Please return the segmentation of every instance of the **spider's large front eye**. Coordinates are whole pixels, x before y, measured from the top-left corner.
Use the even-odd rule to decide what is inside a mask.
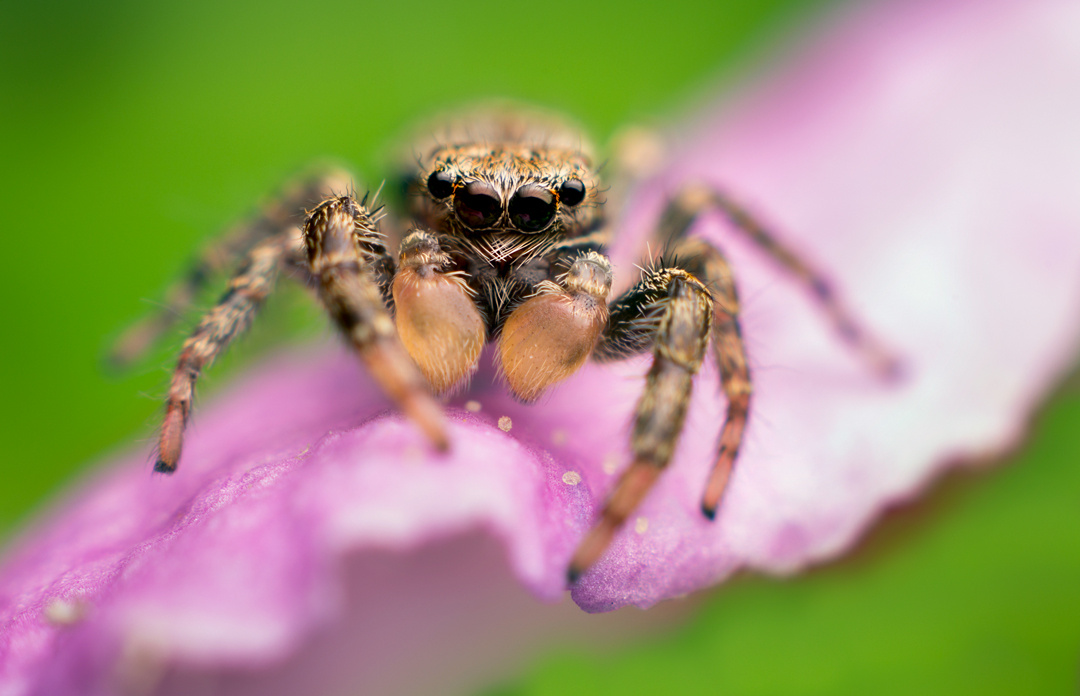
[[[454,197],[454,209],[458,217],[464,224],[473,229],[482,229],[492,227],[498,220],[502,212],[501,202],[494,188],[485,182],[473,181],[458,189]]]
[[[454,183],[454,178],[450,173],[444,170],[440,170],[432,173],[427,180],[427,187],[431,195],[438,200],[445,199],[453,193]]]
[[[538,232],[548,227],[555,216],[557,208],[552,192],[536,184],[527,184],[517,191],[512,198],[509,205],[509,213],[512,224],[522,232]]]
[[[576,206],[584,200],[585,194],[585,186],[579,179],[569,179],[560,187],[559,192],[560,201],[567,206]]]

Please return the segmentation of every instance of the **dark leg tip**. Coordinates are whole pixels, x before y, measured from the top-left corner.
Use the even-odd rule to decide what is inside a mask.
[[[711,521],[714,521],[716,516],[716,507],[712,507],[704,503],[703,503],[701,507],[701,511],[706,518]]]
[[[571,587],[575,585],[581,576],[582,571],[573,566],[570,566],[567,571],[567,584]]]
[[[168,474],[174,473],[176,469],[176,463],[170,464],[164,461],[159,457],[155,462],[153,469],[154,472]]]

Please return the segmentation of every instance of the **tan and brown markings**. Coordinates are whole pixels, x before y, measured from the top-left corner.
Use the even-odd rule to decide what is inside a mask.
[[[725,194],[703,185],[686,186],[669,204],[649,247],[664,252],[646,262],[637,283],[612,301],[613,269],[605,254],[608,233],[596,164],[578,131],[555,119],[512,111],[488,111],[450,124],[438,139],[421,144],[417,160],[405,176],[410,224],[392,238],[379,230],[384,211],[351,194],[347,175],[331,174],[292,188],[260,217],[238,228],[207,253],[169,295],[173,307],[133,328],[119,342],[115,359],[129,362],[171,326],[169,318],[188,308],[201,284],[230,261],[239,265],[225,294],[184,343],[169,391],[154,470],[171,474],[177,467],[197,377],[249,323],[283,267],[315,289],[319,300],[379,384],[440,450],[450,446],[441,405],[434,397],[464,385],[476,369],[484,343],[495,341],[501,372],[512,394],[529,403],[589,360],[612,361],[651,351],[653,360],[636,410],[631,438],[632,461],[616,483],[597,521],[577,548],[567,570],[571,583],[596,562],[670,461],[683,426],[693,381],[711,347],[728,405],[711,473],[704,485],[702,512],[713,519],[723,494],[749,418],[752,384],[739,324],[739,306],[733,270],[716,245],[686,235],[697,215],[718,211],[812,292],[842,337],[884,374],[896,366],[837,299],[822,275]],[[286,213],[321,199],[301,222]],[[400,239],[393,254],[387,239]]]

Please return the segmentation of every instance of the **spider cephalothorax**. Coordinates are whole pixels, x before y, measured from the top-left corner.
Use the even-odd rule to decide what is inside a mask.
[[[603,223],[596,173],[584,146],[571,147],[573,133],[561,123],[546,118],[523,122],[510,117],[485,116],[456,123],[440,134],[438,143],[424,148],[415,170],[408,175],[417,225],[404,238],[399,256],[401,270],[393,291],[397,326],[406,348],[437,393],[459,386],[475,368],[484,339],[499,340],[502,372],[515,395],[528,402],[536,398],[546,386],[572,373],[588,356],[606,319],[606,300],[611,284],[611,268],[605,257],[591,252],[602,246],[594,235]],[[532,351],[545,358],[524,362],[519,355],[531,346],[520,342],[540,322],[546,322],[552,350]],[[459,353],[449,346],[466,346]]]
[[[637,283],[612,301],[613,269],[604,252],[611,235],[592,153],[576,130],[558,119],[514,110],[490,110],[463,117],[420,144],[404,179],[410,224],[384,231],[383,211],[352,195],[348,176],[331,173],[291,189],[262,215],[222,240],[169,296],[172,309],[133,329],[120,344],[117,357],[128,360],[168,327],[171,317],[190,304],[201,282],[228,260],[240,261],[226,293],[185,342],[169,391],[155,471],[175,471],[197,376],[250,321],[283,266],[314,287],[325,308],[381,386],[440,449],[450,446],[441,406],[434,396],[464,385],[476,369],[484,344],[494,340],[501,373],[514,396],[529,403],[591,358],[608,362],[651,351],[653,359],[636,411],[631,438],[632,461],[620,477],[598,521],[576,550],[567,573],[572,580],[591,566],[670,461],[683,424],[693,380],[711,347],[728,403],[711,475],[704,485],[702,512],[713,518],[735,461],[750,411],[751,381],[739,325],[739,306],[732,270],[719,248],[686,234],[699,213],[716,210],[807,286],[832,319],[840,335],[883,370],[893,365],[887,354],[867,337],[830,291],[825,279],[723,193],[708,186],[690,184],[673,196],[648,247],[661,254],[645,260]],[[316,201],[299,225],[292,213]]]

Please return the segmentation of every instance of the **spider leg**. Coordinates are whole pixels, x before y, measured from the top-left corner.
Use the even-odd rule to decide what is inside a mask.
[[[740,447],[748,419],[752,388],[752,384],[739,322],[739,302],[732,271],[728,262],[718,249],[702,239],[686,239],[676,247],[681,266],[708,282],[713,300],[712,348],[720,372],[722,388],[728,403],[725,419],[720,435],[716,457],[707,482],[701,505],[702,513],[710,519],[714,518]]]
[[[669,204],[661,220],[658,236],[665,254],[669,246],[680,242],[698,215],[711,210],[720,211],[730,222],[808,288],[831,322],[838,335],[847,343],[879,374],[887,378],[896,377],[901,369],[900,361],[859,322],[837,294],[824,274],[794,250],[782,243],[767,226],[726,193],[706,184],[695,184],[683,188]]]
[[[601,361],[624,358],[651,348],[654,356],[643,394],[636,407],[631,443],[633,460],[617,482],[601,513],[600,518],[576,549],[568,568],[568,579],[572,583],[600,557],[621,525],[637,507],[670,461],[683,426],[694,377],[702,364],[714,321],[714,300],[706,286],[690,272],[677,268],[658,267],[647,271],[641,280],[612,304],[608,324],[593,355]]]
[[[215,277],[236,267],[258,243],[291,230],[296,235],[301,220],[296,213],[334,190],[346,190],[349,180],[344,173],[331,173],[326,175],[298,180],[290,185],[275,199],[266,205],[257,216],[234,227],[205,249],[190,265],[181,279],[171,286],[166,292],[163,306],[125,330],[115,342],[107,356],[108,363],[115,368],[124,369],[141,359],[157,342],[177,325],[197,300],[201,292]]]
[[[400,342],[384,298],[385,288],[393,276],[393,264],[375,227],[375,215],[365,206],[346,194],[324,200],[308,216],[303,227],[303,240],[311,273],[315,278],[319,298],[380,387],[421,429],[438,449],[447,450],[449,445],[442,408],[432,395],[425,379]]]
[[[290,243],[290,238],[283,233],[256,244],[248,253],[242,265],[230,281],[228,288],[215,307],[203,317],[183,346],[170,386],[154,470],[168,474],[175,471],[181,452],[183,435],[190,413],[195,383],[202,370],[224,351],[232,339],[248,327],[256,311],[271,290]]]

